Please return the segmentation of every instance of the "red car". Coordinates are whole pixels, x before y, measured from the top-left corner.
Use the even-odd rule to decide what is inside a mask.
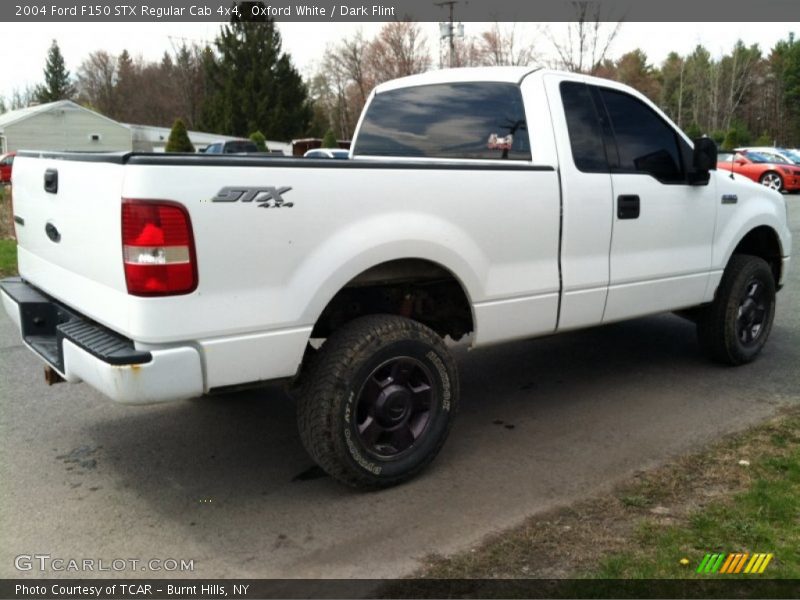
[[[733,152],[720,152],[718,159],[718,169],[724,169],[747,177],[754,181],[777,191],[800,191],[800,167],[787,163],[779,163],[757,152],[740,150]]]
[[[10,152],[0,156],[0,184],[10,183],[13,163],[16,152]]]

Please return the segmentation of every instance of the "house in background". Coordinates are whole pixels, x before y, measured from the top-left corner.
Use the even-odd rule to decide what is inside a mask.
[[[120,123],[69,100],[36,105],[0,114],[0,153],[21,150],[67,151],[85,151],[164,152],[171,128]],[[188,131],[189,138],[197,151],[201,151],[214,142],[239,140],[243,138],[193,131]],[[270,151],[278,151],[291,156],[292,147],[289,143],[267,140],[267,146]]]
[[[37,105],[0,114],[0,153],[21,150],[76,151],[131,151],[131,131],[122,124],[69,100],[62,100],[55,102]]]
[[[169,128],[145,125],[125,124],[131,131],[132,143],[132,151],[137,152],[164,152],[171,129]],[[196,151],[201,152],[210,145],[217,142],[246,140],[244,138],[194,131],[186,131]],[[291,145],[283,142],[267,140],[266,144],[270,151],[279,151],[287,155],[291,155]]]

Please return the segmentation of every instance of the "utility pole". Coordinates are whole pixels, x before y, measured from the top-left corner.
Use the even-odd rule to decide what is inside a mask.
[[[458,3],[457,0],[446,0],[442,2],[435,3],[435,5],[440,7],[447,6],[449,10],[449,20],[445,23],[440,23],[440,44],[443,39],[448,39],[449,57],[449,67],[453,68],[455,65],[455,36],[464,37],[463,23],[458,25],[458,33],[456,33],[456,26],[454,20],[454,5]]]

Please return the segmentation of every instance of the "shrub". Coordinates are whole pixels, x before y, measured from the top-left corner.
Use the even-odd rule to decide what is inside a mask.
[[[702,130],[698,124],[693,122],[686,128],[685,132],[690,139],[696,139],[702,137],[703,133]]]
[[[165,149],[166,152],[195,152],[195,149],[190,139],[185,125],[182,119],[178,118],[174,123],[169,136]]]
[[[257,131],[250,134],[249,139],[256,144],[259,152],[267,152],[268,150],[266,143],[266,139],[264,135],[261,131]]]
[[[323,138],[322,145],[323,148],[337,148],[338,146],[337,140],[334,132],[330,129],[328,129]]]

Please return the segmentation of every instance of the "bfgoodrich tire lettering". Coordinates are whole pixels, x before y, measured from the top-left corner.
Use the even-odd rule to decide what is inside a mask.
[[[697,324],[698,337],[703,348],[714,360],[733,365],[740,365],[751,361],[760,353],[770,333],[775,313],[775,281],[769,265],[761,258],[748,255],[734,255],[725,270],[714,301],[702,312]]]
[[[299,429],[303,444],[313,459],[335,479],[356,487],[385,487],[411,478],[427,466],[439,452],[449,432],[458,403],[458,380],[455,364],[440,337],[419,322],[391,315],[374,315],[356,319],[331,335],[303,375],[297,391]]]

